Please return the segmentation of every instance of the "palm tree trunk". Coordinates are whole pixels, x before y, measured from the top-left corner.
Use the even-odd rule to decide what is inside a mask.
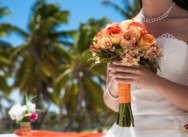
[[[65,129],[66,132],[71,130],[72,127],[74,122],[76,119],[76,117],[79,112],[81,108],[81,104],[83,97],[83,90],[82,81],[82,77],[80,76],[78,76],[78,85],[79,93],[77,99],[77,103],[76,108],[71,119],[68,124],[66,128]],[[80,126],[80,123],[79,124]]]
[[[36,107],[40,109],[42,109],[42,101],[43,99],[47,101],[47,100],[44,95],[42,98],[41,93],[43,92],[47,93],[46,88],[47,90],[46,84],[43,82],[42,77],[41,66],[42,54],[41,50],[42,44],[39,44],[42,42],[38,41],[37,40],[36,45],[33,46],[33,54],[35,58],[36,62],[36,72],[38,76],[38,80],[36,81],[38,81],[37,90]],[[48,112],[48,108],[44,113],[41,113],[41,116],[39,120],[38,119],[39,123],[33,127],[36,129],[40,129]]]
[[[40,129],[43,124],[47,114],[48,114],[49,106],[48,107],[45,111],[46,112],[41,112],[43,113],[38,121],[38,122],[33,124],[33,129]]]
[[[86,121],[82,120],[85,118],[84,114],[81,119],[78,120],[79,126],[77,130],[77,132],[81,132],[84,126],[84,122]]]
[[[75,111],[74,111],[72,116],[67,126],[66,126],[64,131],[67,132],[71,130],[73,126],[73,124],[75,121],[79,111],[81,108],[81,103],[80,105],[81,99],[81,95],[79,94],[77,99],[77,103]]]

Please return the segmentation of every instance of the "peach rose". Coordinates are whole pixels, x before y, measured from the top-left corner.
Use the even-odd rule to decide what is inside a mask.
[[[102,29],[95,35],[94,39],[97,39],[103,37],[108,37],[107,30],[108,29],[104,28]]]
[[[115,23],[111,23],[111,24],[107,26],[107,33],[111,40],[113,44],[119,44],[119,43],[121,39],[121,35],[122,31],[120,27],[119,28],[119,24]]]
[[[99,40],[101,41],[97,41],[97,44],[100,48],[105,49],[111,49],[112,48],[112,44],[114,43],[112,43],[110,38],[106,37],[103,37]]]
[[[145,55],[145,58],[149,58],[151,60],[153,58],[159,57],[161,53],[161,49],[157,46],[154,46],[152,47],[148,50],[147,51]]]
[[[93,39],[95,45],[96,44],[98,43],[98,40],[99,42],[101,38],[105,37],[109,37],[107,34],[107,30],[108,29],[104,28],[102,29],[97,33]]]
[[[135,44],[136,42],[136,33],[132,30],[134,29],[128,29],[122,33],[120,45],[122,47],[127,47]]]
[[[123,31],[127,30],[130,25],[133,21],[134,20],[126,20],[121,22],[120,23],[120,27],[122,31]]]
[[[98,52],[99,50],[98,44],[97,46],[95,45],[91,45],[90,48],[91,51],[94,52]]]
[[[107,49],[111,48],[112,44],[110,37],[107,33],[107,29],[105,28],[104,28],[100,30],[95,36],[93,40],[94,41],[93,44],[92,49],[95,50],[97,49],[95,48],[100,48]]]
[[[153,46],[155,46],[156,42],[155,38],[153,37],[155,36],[150,35],[152,34],[146,33],[142,35],[139,42],[138,41],[138,46],[142,47],[144,50],[148,50]]]

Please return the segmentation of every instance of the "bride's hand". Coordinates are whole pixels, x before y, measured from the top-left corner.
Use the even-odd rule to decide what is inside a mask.
[[[117,62],[113,62],[115,63],[111,63],[110,67],[109,65],[110,74],[109,72],[110,77],[114,79],[119,83],[133,84],[140,88],[153,89],[157,83],[158,84],[160,81],[160,77],[155,74],[149,70],[145,69],[147,68],[142,67],[136,68],[138,67],[130,67],[121,65],[121,63]]]

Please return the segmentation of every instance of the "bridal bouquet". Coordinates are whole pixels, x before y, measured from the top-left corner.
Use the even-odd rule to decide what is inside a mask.
[[[117,23],[111,23],[97,33],[93,39],[93,44],[89,47],[93,55],[91,59],[93,62],[92,67],[97,64],[111,62],[116,61],[120,61],[123,65],[128,66],[139,67],[140,65],[145,67],[156,73],[158,66],[158,62],[157,64],[156,58],[160,56],[160,49],[157,45],[154,36],[150,34],[142,24],[133,20],[128,20]],[[127,127],[134,126],[134,119],[132,113],[131,107],[131,103],[130,84],[118,83],[119,99],[119,110],[117,122],[118,126]]]
[[[29,101],[28,96],[27,98],[27,94],[25,100],[26,104],[22,106],[23,105],[17,104],[11,107],[10,111],[8,112],[10,116],[10,117],[12,120],[16,120],[16,122],[25,122],[34,121],[38,119],[38,115],[36,107],[36,105]]]

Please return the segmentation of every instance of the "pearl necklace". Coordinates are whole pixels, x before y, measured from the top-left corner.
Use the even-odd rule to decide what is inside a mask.
[[[140,16],[141,16],[141,20],[146,23],[151,23],[159,21],[167,17],[168,17],[169,14],[171,10],[175,4],[174,2],[170,7],[165,13],[158,17],[149,19],[150,18],[146,18],[143,14],[143,9],[141,9]]]

